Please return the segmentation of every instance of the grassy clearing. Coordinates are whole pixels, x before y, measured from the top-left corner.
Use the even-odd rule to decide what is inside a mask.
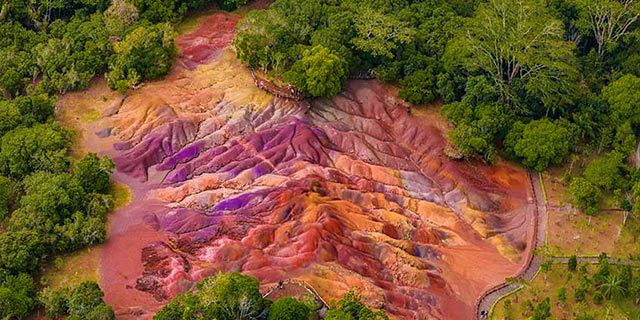
[[[55,289],[66,287],[71,287],[76,286],[82,282],[90,280],[95,281],[99,281],[99,270],[101,254],[102,251],[100,246],[95,246],[77,251],[71,254],[56,257],[53,262],[46,267],[40,281],[43,286]]]
[[[624,226],[624,213],[620,211],[603,210],[594,216],[589,216],[572,207],[569,201],[568,186],[559,178],[563,169],[555,169],[543,175],[543,179],[548,199],[548,212],[549,216],[547,240],[552,255],[559,256],[581,255],[586,256],[598,256],[602,251],[613,257],[628,258],[630,254],[640,255],[640,245],[637,240],[640,229],[637,222],[630,218]]]
[[[124,206],[130,203],[132,199],[131,189],[125,184],[120,183],[116,182],[113,182],[111,188],[110,193],[113,197],[114,203],[114,208],[116,209]]]
[[[175,25],[175,31],[180,35],[188,33],[192,31],[199,25],[203,18],[215,12],[220,10],[217,5],[211,4],[201,9],[192,11],[187,14],[179,23]]]
[[[631,319],[636,320],[640,319],[640,308],[629,299],[620,299],[612,301],[606,301],[600,304],[594,304],[592,295],[588,295],[584,302],[577,302],[574,297],[574,290],[579,285],[579,272],[569,272],[565,264],[555,264],[548,273],[541,273],[521,290],[500,300],[493,309],[490,319],[499,320],[514,319],[512,320],[526,319],[532,315],[532,308],[547,297],[551,300],[552,319],[574,319],[579,316],[590,315],[595,319],[610,320],[624,320]],[[559,294],[563,286],[566,291],[566,302],[560,302]],[[588,274],[592,274],[597,267],[588,265]],[[634,276],[639,276],[640,270],[636,270]]]
[[[188,33],[192,31],[199,25],[202,20],[206,15],[211,13],[211,11],[201,10],[202,11],[195,12],[187,16],[179,23],[175,26],[176,32],[181,35]]]

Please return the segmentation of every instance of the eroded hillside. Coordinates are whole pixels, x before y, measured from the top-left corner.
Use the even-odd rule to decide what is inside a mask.
[[[237,60],[230,46],[238,17],[220,13],[205,18],[198,29],[177,39],[181,51],[179,61],[165,80],[149,83],[123,97],[109,91],[100,82],[87,92],[67,94],[58,104],[64,115],[80,129],[84,148],[112,156],[117,164],[116,180],[129,184],[135,192],[133,203],[111,215],[110,235],[103,252],[101,277],[107,300],[121,317],[148,317],[167,299],[190,288],[195,281],[219,271],[239,270],[258,277],[264,285],[292,278],[308,281],[327,301],[354,287],[360,289],[369,304],[402,319],[438,318],[460,319],[472,316],[477,297],[486,289],[517,273],[529,253],[533,236],[533,219],[529,179],[526,171],[501,163],[493,167],[472,161],[452,161],[444,155],[446,125],[436,115],[423,116],[408,114],[407,106],[386,87],[375,81],[350,81],[344,93],[334,98],[300,102],[277,99],[255,87],[248,70]],[[80,105],[93,108],[102,115],[100,120],[87,124],[73,118]]]

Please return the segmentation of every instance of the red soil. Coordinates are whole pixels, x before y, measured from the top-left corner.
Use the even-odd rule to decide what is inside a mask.
[[[221,49],[230,45],[235,37],[235,27],[240,19],[239,16],[222,13],[216,13],[209,16],[205,17],[198,28],[192,32],[177,37],[176,42],[180,50],[179,61],[189,69],[193,69],[198,65],[209,62]]]
[[[83,127],[82,141],[87,149],[112,156],[117,164],[116,179],[130,185],[134,192],[133,204],[112,214],[110,235],[105,247],[101,274],[107,302],[114,306],[119,319],[149,318],[168,298],[189,288],[195,281],[219,271],[239,270],[258,277],[265,286],[286,279],[299,279],[311,284],[327,301],[337,298],[352,286],[360,289],[369,304],[402,319],[470,319],[476,298],[485,289],[516,273],[529,253],[533,228],[526,172],[502,162],[493,167],[476,162],[456,162],[444,156],[446,124],[436,116],[418,117],[407,114],[407,107],[376,81],[351,81],[344,94],[333,99],[297,103],[274,98],[256,89],[247,70],[224,48],[232,42],[236,17],[220,13],[210,16],[195,32],[178,38],[183,65],[176,67],[166,80],[150,83],[123,99],[108,94],[105,103],[94,103],[109,116],[97,123]],[[91,133],[110,127],[114,136],[100,140]],[[61,105],[71,102],[77,93],[61,99]]]

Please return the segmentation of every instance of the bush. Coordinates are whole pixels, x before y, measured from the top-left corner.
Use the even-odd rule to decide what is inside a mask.
[[[51,124],[38,124],[32,127],[24,127],[18,128],[4,135],[0,140],[0,165],[7,176],[20,179],[37,171],[60,172],[66,171],[69,167],[70,160],[67,154],[71,141],[71,136],[70,132],[57,125]]]
[[[302,320],[307,319],[311,310],[308,306],[301,302],[293,298],[289,297],[285,297],[277,300],[273,303],[269,310],[268,319],[271,320]]]
[[[592,184],[607,191],[612,191],[617,188],[620,188],[624,183],[624,179],[622,175],[625,166],[624,161],[626,156],[616,151],[614,151],[606,154],[595,159],[590,163],[587,166],[584,172],[584,177]]]
[[[90,153],[80,160],[76,165],[73,172],[74,177],[86,193],[101,193],[105,194],[109,192],[110,184],[110,176],[115,167],[111,159],[107,158],[99,158],[95,153]]]
[[[538,171],[542,171],[549,166],[559,164],[569,153],[572,142],[572,132],[568,129],[566,124],[554,122],[547,119],[534,120],[526,124],[518,122],[515,124],[505,139],[505,146],[517,157],[522,159],[523,164]]]
[[[0,318],[5,319],[19,319],[27,317],[35,305],[35,302],[32,297],[35,291],[35,285],[31,276],[21,273],[16,276],[3,274],[2,270],[0,268]]]
[[[602,196],[600,189],[599,189],[589,181],[581,177],[577,177],[572,179],[569,189],[573,202],[579,209],[584,210],[587,215],[594,215],[598,212],[599,206]]]
[[[332,96],[341,92],[343,84],[347,78],[346,62],[341,58],[322,46],[316,46],[309,50],[306,50],[302,53],[302,57],[294,63],[291,69],[284,74],[284,79],[290,82],[307,94],[314,97],[321,97]]]
[[[567,264],[568,268],[569,271],[574,272],[577,270],[577,257],[576,255],[572,255],[569,259]]]
[[[167,74],[172,66],[173,58],[177,52],[174,40],[175,33],[170,25],[166,24],[159,24],[147,27],[141,26],[135,29],[126,36],[124,40],[117,43],[114,45],[115,56],[109,65],[108,84],[110,88],[123,92],[144,80],[151,79],[156,79]]]

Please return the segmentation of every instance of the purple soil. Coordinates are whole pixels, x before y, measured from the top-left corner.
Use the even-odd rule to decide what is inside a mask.
[[[483,290],[518,272],[531,248],[533,225],[526,172],[503,163],[492,167],[474,161],[456,162],[442,155],[446,140],[442,120],[412,116],[387,88],[374,81],[351,81],[343,94],[335,98],[296,103],[279,99],[260,99],[260,93],[255,93],[246,69],[230,75],[237,87],[209,82],[197,72],[228,62],[217,50],[231,41],[234,30],[213,28],[217,23],[230,29],[232,16],[217,13],[191,34],[178,40],[187,68],[177,67],[166,80],[154,83],[132,93],[104,123],[120,139],[105,153],[113,157],[117,165],[116,179],[132,187],[134,202],[111,215],[109,239],[105,245],[101,276],[106,298],[121,319],[148,318],[169,298],[190,288],[195,281],[217,272],[240,271],[258,277],[264,285],[295,278],[311,283],[327,301],[338,297],[351,286],[361,289],[367,303],[402,319],[463,319],[473,317],[475,301]],[[238,98],[233,95],[244,89],[251,98]],[[222,36],[220,44],[210,39]]]

